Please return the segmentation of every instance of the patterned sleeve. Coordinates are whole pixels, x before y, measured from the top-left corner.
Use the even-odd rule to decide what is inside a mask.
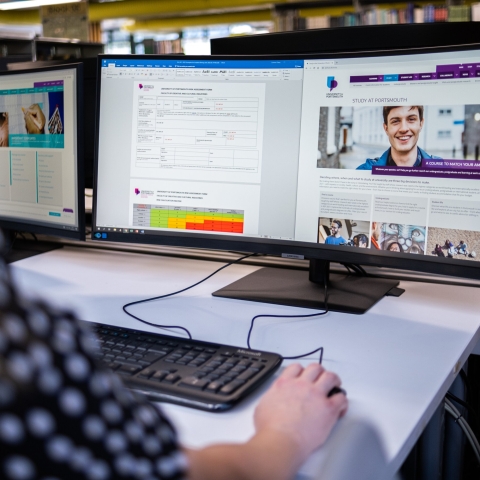
[[[186,468],[185,455],[179,450],[175,433],[171,425],[153,405],[124,388],[119,377],[95,364],[92,354],[92,335],[83,327],[77,324],[72,314],[54,310],[41,303],[21,299],[12,286],[7,267],[0,258],[0,478],[6,480],[68,480],[85,479],[92,480],[125,479],[146,480],[183,478]]]

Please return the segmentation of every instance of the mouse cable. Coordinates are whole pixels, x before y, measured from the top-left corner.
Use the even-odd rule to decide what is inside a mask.
[[[472,392],[476,392],[479,387],[479,383],[475,381],[475,386],[471,381],[475,379],[471,376],[468,376],[464,369],[465,368],[461,368],[459,372],[459,376],[463,382],[464,386],[466,389],[466,396],[467,400],[464,402],[468,404],[471,399]],[[473,407],[470,402],[469,407],[468,407],[474,417],[475,424],[476,428],[476,434],[480,433],[480,429],[479,414],[477,413],[477,409]],[[462,403],[457,401],[460,405]],[[450,391],[449,394],[453,395]]]
[[[241,257],[222,266],[206,277],[192,285],[177,291],[171,293],[136,301],[125,304],[122,308],[125,313],[131,317],[142,323],[162,329],[175,329],[184,331],[187,335],[189,339],[194,339],[188,329],[182,326],[174,325],[159,325],[142,319],[129,312],[127,308],[131,306],[162,299],[179,294],[191,289],[204,282],[222,270],[247,258],[259,255],[256,253],[252,253]]]
[[[126,314],[140,322],[161,329],[172,329],[181,330],[186,333],[189,339],[193,339],[191,332],[185,327],[177,325],[161,325],[144,320],[131,313],[126,308],[136,305],[166,298],[179,294],[191,289],[204,282],[222,270],[249,257],[261,255],[256,253],[252,253],[241,257],[224,265],[213,272],[206,277],[194,284],[174,292],[137,301],[127,303],[122,308]],[[328,313],[328,292],[327,283],[324,281],[325,289],[324,295],[325,301],[325,310],[319,313],[303,315],[257,315],[252,319],[247,339],[248,348],[251,349],[250,342],[250,338],[255,320],[260,317],[285,318],[306,318],[324,315]],[[296,359],[306,357],[320,351],[319,364],[321,364],[323,359],[324,348],[320,347],[312,351],[301,355],[282,358],[287,359]],[[326,279],[326,271],[325,273],[325,281]]]
[[[450,392],[447,392],[446,395],[451,401],[456,403],[466,408],[471,417],[472,422],[475,427],[474,429],[472,426],[472,431],[473,429],[476,434],[478,434],[478,418],[474,408],[465,401],[459,398],[455,395]]]
[[[444,407],[447,412],[454,417],[455,422],[460,426],[471,446],[473,450],[478,463],[480,464],[480,445],[475,435],[471,429],[469,425],[461,414],[452,402],[446,397]]]
[[[324,301],[325,307],[324,311],[312,314],[298,315],[279,315],[263,314],[254,316],[251,321],[250,326],[247,337],[247,343],[248,349],[252,349],[250,342],[255,320],[258,318],[308,318],[326,315],[329,312],[328,307],[328,286],[326,280],[327,272],[324,272]],[[307,357],[315,353],[320,352],[319,360],[318,364],[322,364],[324,351],[324,347],[320,347],[305,354],[295,356],[291,356],[287,357],[283,356],[283,359],[298,359],[302,358]]]
[[[343,263],[340,264],[345,267],[351,275],[352,274],[352,269],[354,273],[355,274],[359,276],[368,276],[368,274],[362,266],[357,264]]]

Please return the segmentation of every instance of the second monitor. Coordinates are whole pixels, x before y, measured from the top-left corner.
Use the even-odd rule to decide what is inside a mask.
[[[82,137],[82,105],[82,65],[70,65],[31,70],[1,73],[0,106],[0,227],[12,231],[47,234],[76,239],[85,239]]]

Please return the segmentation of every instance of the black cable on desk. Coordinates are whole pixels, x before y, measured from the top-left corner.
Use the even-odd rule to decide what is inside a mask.
[[[217,273],[233,264],[238,263],[245,259],[259,254],[254,253],[246,255],[224,265],[216,270],[206,277],[194,284],[172,293],[162,295],[128,303],[122,307],[123,311],[128,315],[137,320],[148,325],[163,329],[176,329],[184,331],[188,335],[189,339],[194,339],[188,329],[182,326],[176,325],[159,325],[142,319],[128,312],[127,308],[131,306],[170,297],[184,292],[206,281]],[[327,273],[325,270],[324,275],[324,298],[325,310],[317,313],[301,315],[280,315],[260,314],[252,318],[247,336],[247,346],[251,350],[250,340],[256,318],[309,318],[326,315],[329,311],[328,306],[328,290]],[[298,359],[310,356],[315,353],[320,352],[319,360],[319,364],[322,364],[324,350],[324,346],[304,354],[294,356],[282,357],[285,359]],[[346,268],[350,267],[359,275],[368,275],[361,266],[349,264],[344,264]]]
[[[148,302],[162,299],[176,295],[184,292],[195,287],[200,284],[204,282],[213,276],[217,273],[231,265],[239,262],[247,258],[258,255],[255,253],[249,254],[242,257],[226,264],[219,268],[209,275],[196,283],[180,290],[175,292],[128,303],[123,306],[122,308],[125,313],[138,321],[146,324],[152,326],[162,329],[176,329],[184,331],[188,335],[189,339],[193,338],[189,330],[183,326],[173,325],[160,325],[146,321],[128,312],[127,308],[131,306]]]
[[[250,326],[247,337],[247,345],[250,350],[251,348],[250,342],[252,331],[253,331],[254,323],[257,318],[309,318],[313,317],[326,315],[328,312],[328,292],[327,273],[328,272],[324,271],[324,298],[325,310],[322,312],[312,314],[300,315],[277,315],[263,314],[254,316],[251,321]],[[319,360],[319,364],[322,364],[324,349],[323,347],[320,347],[308,353],[295,356],[283,357],[283,359],[297,359],[306,357],[318,352],[320,352]]]

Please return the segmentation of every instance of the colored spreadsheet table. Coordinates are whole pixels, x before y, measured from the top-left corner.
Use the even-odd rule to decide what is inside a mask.
[[[218,232],[243,233],[244,225],[244,210],[185,207],[159,206],[154,205],[138,204],[134,204],[133,209],[133,226],[173,229],[208,231]]]

